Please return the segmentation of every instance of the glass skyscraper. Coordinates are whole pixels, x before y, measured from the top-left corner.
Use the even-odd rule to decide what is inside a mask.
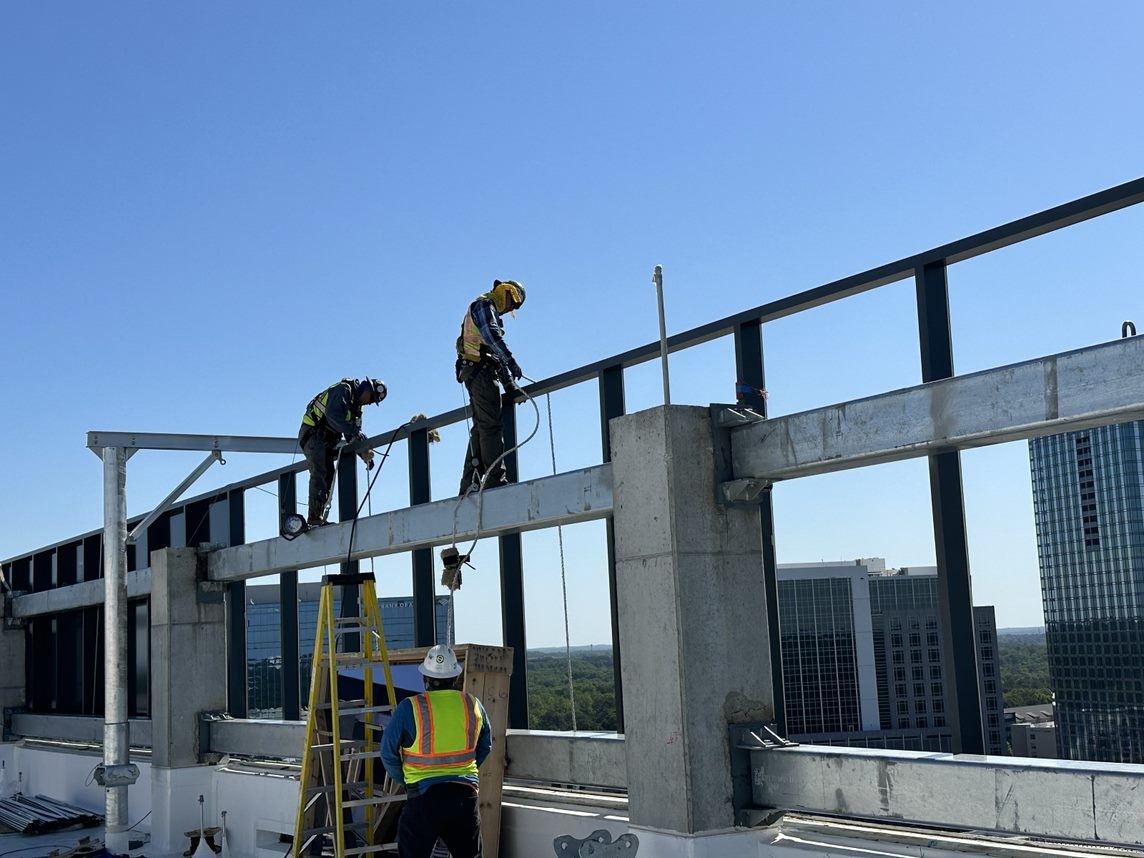
[[[842,563],[779,564],[778,573],[779,611],[787,730],[791,738],[810,743],[941,751],[951,751],[953,733],[947,721],[948,713],[936,567],[887,569],[881,557]],[[999,686],[995,618],[992,606],[974,606],[974,622],[986,753],[999,755],[1005,752],[1002,697]]]
[[[1144,444],[1144,420],[1033,439],[1029,442],[1032,485],[1050,676],[1056,700],[1059,754],[1066,759],[1144,764]]]

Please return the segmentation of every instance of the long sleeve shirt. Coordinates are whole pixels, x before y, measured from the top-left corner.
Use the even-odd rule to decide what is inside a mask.
[[[504,334],[501,319],[492,300],[488,298],[477,298],[470,307],[470,313],[484,344],[488,349],[493,357],[503,366],[507,367],[512,359],[512,355],[504,339]]]
[[[354,440],[361,430],[361,409],[356,403],[356,392],[352,392],[349,384],[339,383],[329,388],[325,411],[322,421],[330,432],[341,435],[348,441]]]
[[[408,795],[419,795],[427,788],[437,783],[452,781],[459,781],[472,784],[476,788],[479,782],[477,776],[448,776],[427,778],[412,784],[405,784],[401,749],[412,746],[416,738],[416,727],[414,718],[412,698],[406,698],[399,703],[389,723],[384,729],[380,747],[380,757],[386,771],[395,782],[405,785]],[[486,711],[478,698],[473,697],[481,715],[482,725],[477,737],[475,756],[478,767],[484,762],[491,750],[491,732]]]

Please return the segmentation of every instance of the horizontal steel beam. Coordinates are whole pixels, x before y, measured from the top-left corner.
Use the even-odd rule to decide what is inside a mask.
[[[953,828],[996,831],[1045,837],[1137,845],[1144,844],[1144,767],[1126,765],[867,749],[802,746],[773,750],[750,751],[752,799],[756,806],[839,814],[848,817],[879,818]]]
[[[732,471],[735,478],[776,481],[1115,423],[1144,418],[1144,337],[1134,337],[1003,367],[937,381],[889,393],[768,420],[731,430]]]
[[[13,617],[28,618],[43,615],[61,613],[103,604],[105,595],[105,584],[102,578],[19,596],[12,600]],[[126,573],[128,600],[149,595],[151,590],[151,572],[150,567]]]
[[[21,737],[100,744],[104,741],[104,721],[102,717],[16,713],[12,715],[12,733]],[[152,747],[152,722],[148,719],[129,719],[129,744],[133,747]]]
[[[204,435],[169,433],[143,433],[92,431],[87,433],[87,446],[94,450],[109,447],[117,447],[133,450],[143,449],[160,450],[212,451],[231,452],[280,453],[291,454],[299,451],[296,437]]]
[[[454,498],[392,511],[357,520],[356,527],[350,522],[329,525],[308,532],[291,541],[277,538],[215,550],[208,556],[208,577],[215,581],[231,581],[400,552],[450,543],[455,539],[462,551],[477,533],[478,506],[475,494],[464,499]],[[479,536],[487,537],[603,518],[612,512],[612,465],[604,464],[484,492]]]

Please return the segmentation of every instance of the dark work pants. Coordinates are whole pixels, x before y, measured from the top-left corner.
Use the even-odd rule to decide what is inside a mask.
[[[480,821],[477,791],[469,784],[457,782],[445,782],[430,787],[421,795],[409,797],[402,811],[398,828],[398,858],[429,858],[439,836],[453,858],[482,858],[482,843],[480,833]]]
[[[299,445],[307,461],[309,468],[309,486],[307,522],[311,525],[318,524],[323,522],[335,475],[335,465],[337,457],[337,439],[329,443],[326,434],[310,426],[303,424],[299,432]]]
[[[466,455],[460,489],[463,495],[475,481],[479,482],[489,465],[497,459],[504,451],[501,410],[501,389],[491,364],[487,361],[482,363],[465,383],[468,391],[473,415],[473,423]],[[506,468],[502,459],[486,482],[486,487],[493,487],[507,482]]]

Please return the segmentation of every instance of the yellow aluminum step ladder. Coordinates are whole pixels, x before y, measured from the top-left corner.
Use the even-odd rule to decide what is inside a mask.
[[[405,796],[386,776],[375,785],[375,767],[380,767],[379,748],[382,725],[379,716],[395,711],[396,698],[372,573],[326,575],[322,581],[312,668],[308,714],[293,849],[294,858],[322,854],[328,834],[335,858],[377,854],[395,848],[395,843],[378,843],[383,821],[391,822]],[[338,668],[363,667],[363,697],[354,701],[339,698]],[[356,587],[359,617],[335,617],[335,587]],[[374,703],[373,672],[379,668],[383,671],[388,700],[380,705]],[[361,724],[363,738],[343,737],[343,720],[350,719]],[[346,637],[357,633],[361,648],[355,652],[344,652]]]

